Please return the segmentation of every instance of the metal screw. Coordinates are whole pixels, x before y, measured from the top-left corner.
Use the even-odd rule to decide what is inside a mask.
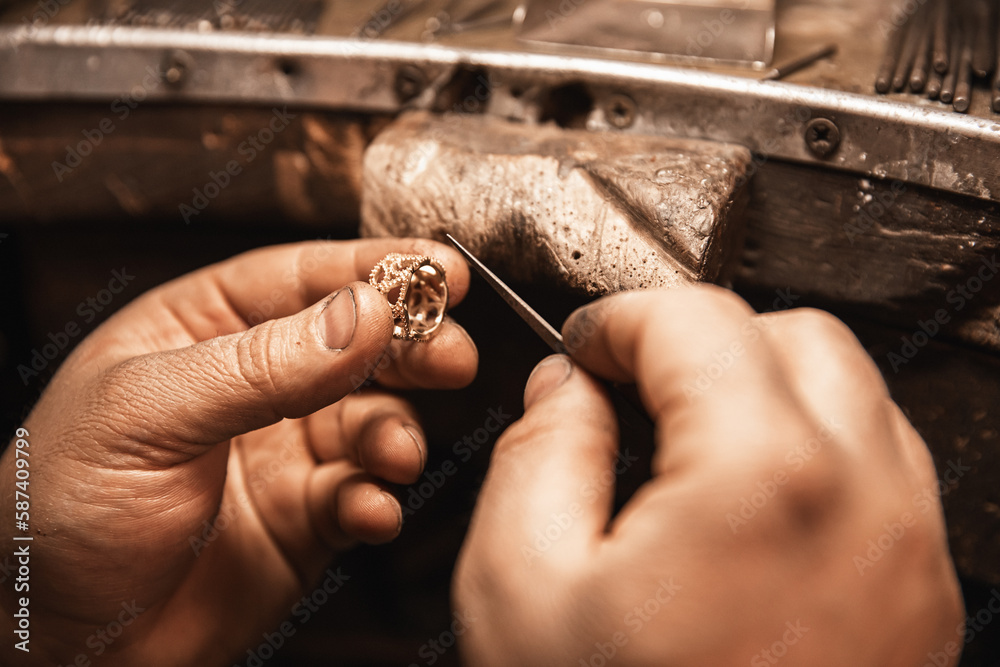
[[[403,65],[397,72],[394,84],[394,91],[398,99],[402,104],[411,101],[423,92],[427,85],[426,77],[422,70],[412,65]]]
[[[161,75],[164,82],[169,86],[179,88],[184,84],[194,66],[194,62],[190,55],[181,50],[173,50],[166,55],[163,61]]]
[[[839,128],[830,120],[823,118],[814,118],[805,127],[805,140],[808,150],[819,158],[827,158],[835,152],[841,143],[841,136]]]
[[[605,117],[612,126],[618,129],[625,129],[631,126],[635,121],[637,108],[635,102],[629,97],[623,94],[612,94],[605,102],[603,107]]]

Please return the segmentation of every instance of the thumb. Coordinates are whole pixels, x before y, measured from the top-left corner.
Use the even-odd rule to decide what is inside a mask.
[[[129,402],[125,435],[140,442],[212,445],[287,418],[300,418],[335,402],[356,388],[373,372],[392,339],[393,321],[387,300],[371,286],[359,282],[348,285],[326,299],[294,315],[265,322],[240,333],[215,338],[184,348],[136,357],[114,367],[101,379],[99,398],[115,402],[102,408],[102,414],[121,414],[121,402]],[[140,419],[134,418],[140,406],[144,410]]]
[[[605,391],[598,382],[564,356],[552,356],[541,363],[532,374],[525,391],[525,416],[503,434],[496,446],[474,519],[470,543],[478,543],[476,553],[508,563],[518,563],[534,569],[541,561],[561,569],[573,562],[586,561],[602,538],[611,513],[615,481],[613,464],[617,451],[617,421]]]

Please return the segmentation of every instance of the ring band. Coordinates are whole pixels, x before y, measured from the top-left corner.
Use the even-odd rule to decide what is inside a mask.
[[[448,302],[448,289],[444,267],[432,257],[391,253],[378,262],[370,273],[369,283],[389,299],[395,324],[393,336],[399,339],[415,341],[427,341],[434,335],[443,321]]]

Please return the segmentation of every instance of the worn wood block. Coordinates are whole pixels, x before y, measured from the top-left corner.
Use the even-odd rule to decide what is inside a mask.
[[[995,265],[1000,257],[1000,205],[893,181],[871,179],[850,174],[768,160],[756,172],[746,218],[747,237],[737,284],[770,289],[794,288],[796,292],[900,329],[903,335],[921,331],[920,323],[940,317],[940,329],[932,338],[955,341],[995,352],[1000,351],[1000,282]]]
[[[743,147],[722,143],[567,130],[552,126],[528,126],[492,118],[418,113],[406,115],[379,135],[365,154],[362,188],[362,233],[368,235],[440,237],[450,232],[490,264],[500,266],[518,280],[552,280],[558,285],[597,295],[638,288],[663,287],[719,279],[741,235],[739,216],[751,154]]]

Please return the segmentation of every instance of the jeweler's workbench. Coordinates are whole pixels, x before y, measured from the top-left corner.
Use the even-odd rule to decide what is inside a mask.
[[[5,296],[35,337],[29,341],[4,324],[6,378],[40,336],[59,327],[101,276],[78,255],[81,244],[101,258],[111,243],[124,244],[144,267],[135,291],[234,250],[277,240],[368,234],[436,237],[453,231],[556,324],[582,300],[614,291],[707,281],[731,286],[762,311],[814,305],[846,319],[878,363],[894,396],[930,446],[943,479],[959,478],[941,488],[954,560],[973,591],[1000,584],[1000,271],[1000,115],[994,112],[997,31],[976,29],[1000,23],[995,3],[886,3],[857,0],[793,0],[777,3],[772,29],[722,7],[704,18],[670,14],[660,3],[630,2],[643,24],[635,49],[674,25],[688,26],[671,43],[675,54],[582,46],[600,29],[571,30],[600,0],[566,0],[532,14],[517,11],[517,3],[395,0],[383,3],[300,0],[275,8],[263,0],[0,2],[0,210],[20,252],[3,276],[24,293]],[[425,538],[354,557],[354,567],[383,567],[400,601],[388,611],[364,608],[364,590],[342,603],[358,605],[357,632],[378,635],[384,655],[351,658],[350,630],[344,633],[348,664],[399,664],[447,614],[446,589],[452,563],[439,554],[455,554],[489,450],[470,451],[470,473],[422,501],[414,521]],[[545,351],[528,333],[498,336],[492,295],[457,312],[488,354],[473,393],[445,412],[429,403],[430,433],[445,460],[457,435],[475,429],[479,405],[513,407],[528,369]],[[299,639],[300,655],[320,656],[327,637],[320,632]],[[20,406],[30,390],[16,383],[4,388]],[[948,32],[933,29],[946,13]],[[712,53],[726,60],[690,59]],[[406,618],[405,634],[392,632]]]

